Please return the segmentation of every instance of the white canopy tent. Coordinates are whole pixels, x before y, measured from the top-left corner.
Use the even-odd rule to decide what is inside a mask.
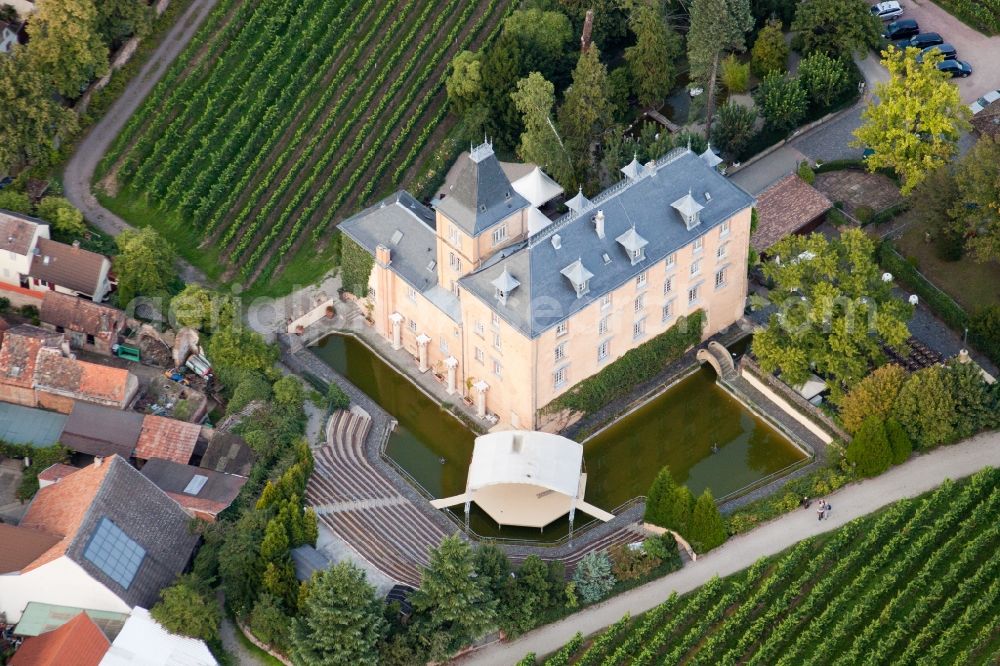
[[[477,438],[468,474],[466,492],[461,495],[435,500],[431,505],[439,509],[464,503],[467,515],[473,501],[499,524],[542,528],[569,512],[571,524],[577,508],[606,522],[613,515],[583,501],[587,475],[583,471],[583,446],[558,435],[534,431],[511,430],[492,433]]]

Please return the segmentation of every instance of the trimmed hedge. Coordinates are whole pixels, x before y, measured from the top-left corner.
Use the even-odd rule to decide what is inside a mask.
[[[886,222],[901,214],[909,209],[909,202],[906,200],[902,200],[894,204],[889,206],[875,213],[869,220],[868,224],[881,224]]]
[[[889,241],[883,241],[879,246],[877,252],[879,263],[897,279],[912,288],[923,301],[951,328],[957,331],[962,331],[968,324],[969,319],[968,315],[959,305],[930,282],[911,264],[898,253]]]
[[[865,161],[861,159],[842,159],[840,160],[832,160],[821,164],[814,168],[814,172],[817,174],[834,171],[850,169],[866,170]]]
[[[626,396],[634,387],[656,375],[667,364],[677,359],[688,349],[700,341],[704,323],[704,311],[698,310],[685,317],[680,317],[675,325],[663,333],[627,352],[619,359],[608,365],[598,373],[581,381],[542,409],[544,414],[566,409],[587,414],[594,413],[616,399]]]
[[[368,291],[368,283],[374,263],[374,257],[349,237],[341,235],[341,267],[343,288],[360,297],[366,296]]]

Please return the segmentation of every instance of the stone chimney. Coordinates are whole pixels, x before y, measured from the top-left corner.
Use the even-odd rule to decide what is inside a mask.
[[[390,265],[391,261],[391,253],[390,249],[383,245],[380,244],[376,246],[375,259],[376,263],[383,267]]]
[[[603,240],[605,237],[605,217],[603,211],[599,209],[596,214],[594,218],[595,228],[598,238]]]
[[[558,251],[561,247],[561,236],[558,234],[554,234],[551,239],[552,246]]]

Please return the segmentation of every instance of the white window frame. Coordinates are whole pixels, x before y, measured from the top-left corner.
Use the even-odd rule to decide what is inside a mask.
[[[608,333],[609,329],[609,317],[605,316],[599,320],[598,333],[600,335],[604,335]]]
[[[689,305],[693,304],[698,302],[700,298],[700,283],[689,287],[688,293],[688,301]]]
[[[674,300],[672,299],[663,305],[662,312],[662,321],[666,322],[670,320],[674,317],[673,309]]]
[[[498,350],[502,350],[502,340],[499,332],[493,331],[493,345],[494,349]]]
[[[407,294],[407,298],[411,301],[416,302],[417,292],[413,287],[408,287]]]
[[[633,323],[633,339],[639,339],[645,335],[645,318],[643,318],[638,320]]]
[[[722,289],[726,287],[728,283],[727,277],[727,273],[728,267],[721,267],[715,274],[715,289],[718,290]]]
[[[634,301],[634,312],[638,313],[644,310],[645,305],[644,300],[644,294],[639,294]]]
[[[497,359],[493,359],[493,373],[497,378],[502,378],[502,365]]]
[[[554,388],[559,388],[563,386],[567,383],[567,378],[568,374],[566,365],[556,369],[553,374],[553,384]]]
[[[673,292],[673,284],[674,276],[672,275],[666,278],[665,278],[663,291],[663,295],[667,295]]]
[[[635,280],[636,288],[643,288],[647,285],[648,279],[648,271],[643,271],[637,275]]]
[[[704,236],[696,238],[693,243],[693,253],[699,253],[704,250]]]
[[[500,318],[498,314],[499,313],[494,312],[492,313],[491,314],[491,322],[492,326],[497,327],[499,327],[500,323]]]
[[[597,354],[598,358],[598,362],[603,362],[608,358],[609,354],[610,340],[604,340],[598,345]]]
[[[474,356],[476,360],[480,363],[484,363],[485,358],[484,353],[482,349],[478,347],[474,347]]]
[[[474,324],[474,330],[476,334],[480,337],[484,337],[484,326],[482,322],[477,319]]]
[[[417,330],[417,324],[415,320],[411,319],[408,322],[408,327],[410,331],[415,333]]]
[[[676,264],[676,253],[672,253],[667,256],[665,261],[665,265],[667,269],[673,268]]]
[[[612,303],[612,293],[607,293],[602,297],[601,302],[601,310],[605,310],[611,307]]]
[[[697,259],[692,261],[690,268],[690,275],[698,275],[700,272],[700,268],[701,260]]]
[[[554,349],[554,358],[555,362],[563,361],[566,357],[566,343],[564,342],[557,345]]]
[[[564,321],[557,324],[556,331],[556,336],[561,337],[567,334],[568,330],[568,322]]]
[[[501,225],[492,232],[492,237],[493,245],[495,246],[505,241],[508,237],[507,232],[507,224]]]
[[[730,220],[726,220],[721,224],[720,229],[720,238],[728,236],[731,228],[731,224]]]
[[[460,242],[460,235],[458,229],[453,225],[449,225],[449,238],[452,243],[459,244]]]
[[[721,259],[725,258],[728,254],[728,243],[721,243],[717,249],[716,254],[717,259]]]

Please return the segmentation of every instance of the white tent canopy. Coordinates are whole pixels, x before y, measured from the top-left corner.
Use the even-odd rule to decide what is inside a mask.
[[[467,487],[468,491],[475,491],[491,485],[510,484],[528,484],[538,486],[572,497],[577,495],[582,467],[583,445],[557,435],[532,431],[501,431],[477,437],[468,476]]]
[[[560,185],[537,166],[531,171],[511,183],[513,189],[530,202],[532,206],[540,207],[563,193],[563,189]]]

